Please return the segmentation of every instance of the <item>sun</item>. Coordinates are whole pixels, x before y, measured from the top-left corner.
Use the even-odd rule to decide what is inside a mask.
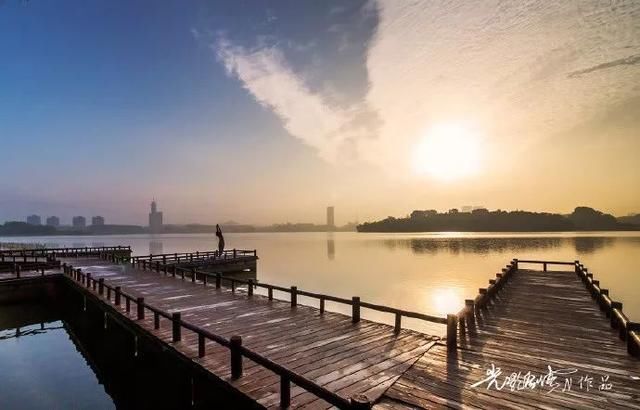
[[[469,127],[459,124],[440,124],[432,127],[416,145],[412,154],[412,166],[417,175],[428,176],[441,181],[450,181],[476,175],[480,169],[481,151],[481,140],[480,135]]]

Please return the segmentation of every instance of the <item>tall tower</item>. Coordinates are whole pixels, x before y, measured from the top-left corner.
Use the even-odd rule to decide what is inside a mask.
[[[151,233],[161,233],[163,226],[163,213],[157,211],[157,205],[154,199],[151,204],[151,211],[149,214],[149,229]]]
[[[335,229],[334,210],[334,206],[328,206],[327,209],[327,226],[328,230],[332,231]]]

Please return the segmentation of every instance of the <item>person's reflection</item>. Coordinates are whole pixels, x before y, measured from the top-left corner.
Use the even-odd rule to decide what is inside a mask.
[[[151,240],[149,243],[149,254],[162,254],[163,252],[163,241]]]
[[[335,256],[335,244],[334,235],[332,232],[328,232],[330,233],[327,233],[327,256],[329,260],[334,260]]]

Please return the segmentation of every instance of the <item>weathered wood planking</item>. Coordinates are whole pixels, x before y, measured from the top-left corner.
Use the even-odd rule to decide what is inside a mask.
[[[233,293],[227,288],[218,289],[214,286],[148,271],[135,269],[129,265],[116,265],[97,258],[72,258],[61,260],[91,274],[94,279],[103,278],[108,285],[119,286],[127,293],[145,298],[146,303],[169,312],[180,312],[184,321],[228,338],[234,335],[242,335],[244,346],[338,394],[346,399],[358,393],[364,393],[372,401],[376,400],[395,379],[432,346],[437,338],[408,330],[396,334],[393,327],[364,320],[354,324],[350,316],[328,312],[321,314],[318,309],[300,305],[292,308],[290,302],[273,300],[257,295],[249,296],[242,290]],[[194,333],[183,330],[182,341],[175,343],[171,342],[172,332],[167,320],[161,319],[161,329],[154,330],[153,315],[147,315],[140,325],[170,346],[266,407],[278,407],[280,398],[280,378],[265,368],[245,359],[243,376],[235,381],[231,377],[229,350],[212,342],[206,343],[206,357],[198,358],[198,340]],[[292,407],[329,408],[329,404],[293,384],[291,389]],[[126,315],[124,303],[119,307],[122,314]],[[136,312],[132,308],[129,317],[134,319]]]
[[[619,337],[575,273],[563,271],[536,271],[519,269],[487,308],[479,311],[475,326],[469,326],[461,337],[455,354],[447,354],[446,346],[438,343],[410,367],[385,393],[375,407],[380,409],[399,408],[504,408],[525,409],[529,408],[640,409],[640,361],[627,353],[626,345]],[[486,384],[471,389],[471,385],[484,379],[491,364],[501,368],[503,374],[497,379],[501,384],[506,376],[514,372],[547,374],[549,365],[554,369],[576,369],[571,390],[563,391],[566,376],[558,376],[559,390],[549,393],[549,387],[535,390],[486,389]],[[578,384],[581,376],[593,376],[593,385],[588,392]],[[610,390],[599,390],[605,376],[612,385]]]

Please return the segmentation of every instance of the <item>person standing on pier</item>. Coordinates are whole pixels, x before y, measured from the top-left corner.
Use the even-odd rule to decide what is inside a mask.
[[[222,256],[224,249],[225,243],[221,228],[220,228],[219,224],[216,224],[216,235],[218,238],[218,256]]]

